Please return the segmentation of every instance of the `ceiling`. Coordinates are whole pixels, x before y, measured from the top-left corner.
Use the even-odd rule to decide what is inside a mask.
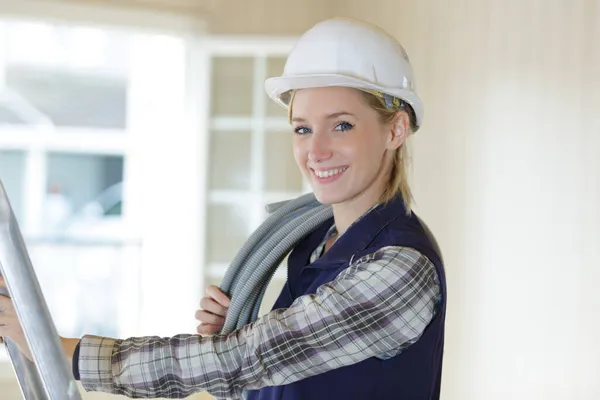
[[[331,16],[331,12],[339,0],[194,0],[35,0],[45,2],[76,3],[85,4],[112,5],[116,8],[132,8],[148,10],[154,10],[160,13],[195,15],[206,22],[211,32],[221,34],[261,34],[294,35],[299,34],[318,21]]]

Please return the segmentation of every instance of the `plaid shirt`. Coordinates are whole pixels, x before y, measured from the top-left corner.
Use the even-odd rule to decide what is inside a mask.
[[[123,340],[87,335],[80,342],[78,359],[75,363],[81,384],[88,391],[99,391],[136,398],[162,397],[171,398],[184,398],[196,392],[206,391],[218,398],[239,398],[244,389],[258,389],[265,386],[284,385],[373,357],[385,359],[397,355],[417,340],[434,316],[440,296],[439,283],[434,264],[413,248],[387,247],[354,261],[331,282],[319,287],[315,294],[301,296],[288,308],[274,310],[248,325],[227,335],[206,336],[183,334],[168,338],[154,337],[136,337]],[[336,231],[334,226],[313,254],[312,261],[321,255],[326,241]],[[314,349],[307,354],[306,347]]]

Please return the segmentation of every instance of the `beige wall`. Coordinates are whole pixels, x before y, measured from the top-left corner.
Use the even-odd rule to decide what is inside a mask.
[[[240,0],[220,2],[219,6],[215,7],[210,16],[210,31],[217,34],[260,34],[299,35],[310,26],[320,20],[330,16],[335,2],[331,0],[309,0],[305,1],[289,0],[254,0],[250,1]]]
[[[416,70],[418,89],[425,102],[425,123],[416,140],[414,184],[420,211],[439,237],[446,256],[450,294],[444,384],[444,399],[588,399],[600,397],[600,386],[597,382],[599,347],[593,340],[600,332],[600,324],[590,315],[596,315],[599,303],[593,289],[600,276],[597,267],[600,263],[599,164],[597,155],[600,150],[600,77],[600,4],[596,1],[499,1],[463,0],[458,2],[377,0],[377,7],[364,8],[364,1],[346,1],[346,14],[363,17],[377,23],[397,36],[406,46]]]
[[[425,122],[415,141],[415,161],[413,181],[419,211],[440,239],[446,261],[450,294],[443,399],[457,400],[532,399],[588,399],[600,397],[599,369],[600,347],[595,343],[600,327],[595,317],[600,303],[595,288],[600,278],[600,216],[597,206],[600,202],[599,172],[600,130],[600,4],[594,0],[558,0],[551,2],[539,0],[462,0],[457,2],[384,0],[372,1],[369,7],[361,0],[317,1],[239,1],[179,2],[172,12],[192,11],[208,17],[210,29],[216,33],[248,33],[297,34],[322,18],[336,14],[358,16],[377,23],[397,36],[407,48],[416,71],[417,87],[425,103]],[[165,4],[175,4],[170,0],[161,0]]]

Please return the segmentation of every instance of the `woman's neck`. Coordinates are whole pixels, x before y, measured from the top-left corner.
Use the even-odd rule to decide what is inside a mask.
[[[374,206],[377,205],[378,197],[374,196],[369,196],[365,194],[362,194],[346,202],[332,205],[334,220],[337,232],[337,237],[342,236],[351,225],[366,213]]]
[[[391,166],[391,162],[387,162],[387,168],[381,167],[378,177],[371,186],[351,199],[342,203],[332,204],[335,225],[338,233],[338,237],[344,234],[349,227],[357,220],[366,213],[379,202],[387,184]]]

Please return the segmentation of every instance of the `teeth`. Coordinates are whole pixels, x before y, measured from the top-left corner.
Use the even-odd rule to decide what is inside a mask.
[[[346,170],[346,168],[342,168],[340,169],[335,169],[324,171],[314,171],[317,176],[321,178],[325,178],[333,176],[342,172]]]

